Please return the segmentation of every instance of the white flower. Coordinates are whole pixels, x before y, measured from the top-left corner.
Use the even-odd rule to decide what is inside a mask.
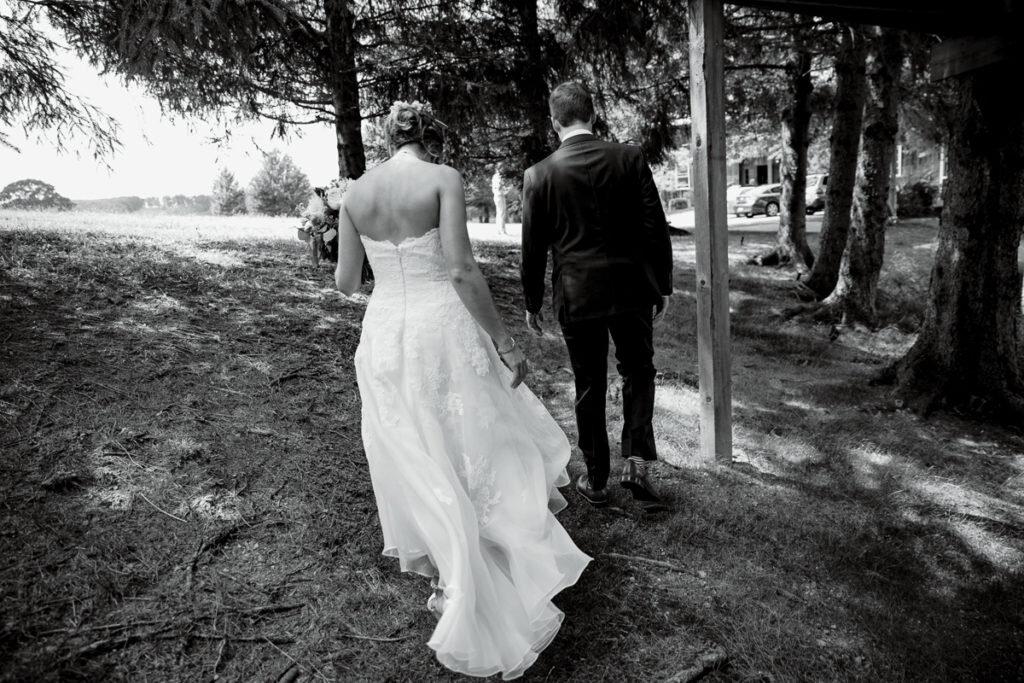
[[[390,116],[396,116],[402,109],[411,108],[421,113],[433,114],[430,102],[421,102],[417,100],[410,102],[401,100],[397,100],[393,102],[390,112]]]
[[[314,193],[310,198],[304,213],[309,216],[322,216],[325,212],[325,206],[323,201],[319,196]]]
[[[343,189],[339,187],[330,187],[326,193],[326,202],[329,207],[334,210],[340,210],[343,194]]]

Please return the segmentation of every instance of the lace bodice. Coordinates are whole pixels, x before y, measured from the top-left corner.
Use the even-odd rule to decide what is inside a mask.
[[[405,239],[399,244],[361,237],[374,273],[374,288],[363,320],[363,337],[374,340],[377,347],[375,355],[379,369],[387,369],[393,363],[401,363],[404,353],[419,357],[440,328],[447,328],[459,337],[463,347],[459,352],[479,374],[487,374],[489,365],[488,357],[480,345],[471,342],[484,334],[476,324],[456,293],[449,279],[438,230],[435,228],[417,237]]]
[[[434,282],[448,282],[448,276],[440,241],[439,230],[434,228],[419,236],[406,239],[397,244],[387,241],[375,240],[362,236],[361,239],[374,272],[374,287],[375,293],[383,289],[389,291],[406,287],[411,283]]]

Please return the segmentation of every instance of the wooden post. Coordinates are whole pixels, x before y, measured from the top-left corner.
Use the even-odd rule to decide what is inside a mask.
[[[729,314],[728,234],[725,187],[726,179],[723,56],[723,0],[689,0],[690,93],[691,101],[691,149],[695,173],[692,183],[695,209],[697,327],[700,410],[700,459],[705,463],[732,461],[731,362]]]

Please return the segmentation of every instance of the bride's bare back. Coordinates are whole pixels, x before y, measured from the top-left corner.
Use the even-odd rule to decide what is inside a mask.
[[[361,237],[398,244],[405,240],[421,237],[433,229],[438,230],[445,259],[450,270],[456,273],[476,269],[466,225],[464,188],[460,174],[453,168],[424,161],[426,154],[420,144],[404,146],[388,160],[365,174],[348,188],[343,199],[339,221],[337,283],[339,290],[349,295],[359,287],[364,255]]]
[[[367,173],[345,194],[344,208],[356,231],[369,239],[399,243],[404,240],[421,236],[440,225],[442,199],[446,176],[455,173],[453,169],[423,161],[413,154],[398,152],[390,159]]]
[[[465,196],[461,175],[452,167],[425,162],[426,151],[417,143],[399,149],[390,159],[367,173],[350,186],[343,199],[339,220],[338,253],[335,281],[339,290],[349,296],[359,288],[365,251],[361,238],[398,245],[406,240],[419,238],[434,229],[438,229],[441,249],[452,285],[470,313],[502,351],[503,362],[514,371],[511,387],[517,387],[527,372],[526,358],[508,333],[494,304],[487,284],[474,258],[466,224]]]

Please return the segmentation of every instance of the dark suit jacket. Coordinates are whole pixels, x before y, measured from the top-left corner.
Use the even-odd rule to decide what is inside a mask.
[[[672,249],[668,226],[653,177],[642,151],[638,147],[599,140],[588,134],[568,137],[554,153],[524,172],[522,211],[522,255],[521,274],[528,311],[536,313],[542,306],[547,255],[550,248],[553,263],[552,288],[554,309],[561,324],[649,308],[672,291]]]

